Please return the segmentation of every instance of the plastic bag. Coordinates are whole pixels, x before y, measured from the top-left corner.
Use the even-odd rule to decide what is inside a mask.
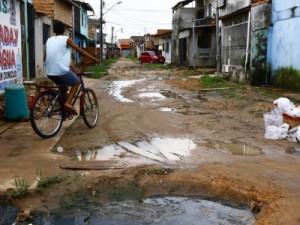
[[[287,123],[285,123],[278,127],[276,126],[268,126],[266,129],[266,131],[264,137],[267,139],[277,140],[278,139],[283,139],[287,137],[289,126]]]
[[[297,129],[300,127],[296,127],[288,130],[287,140],[293,142],[299,142],[300,140],[300,129]]]
[[[294,103],[292,103],[289,99],[284,97],[281,97],[277,99],[273,102],[276,107],[280,113],[286,113],[294,109],[295,107]]]
[[[282,125],[283,123],[283,118],[282,114],[281,114],[276,110],[272,110],[274,111],[266,113],[263,115],[265,124],[265,129],[269,126],[276,126],[278,127]]]

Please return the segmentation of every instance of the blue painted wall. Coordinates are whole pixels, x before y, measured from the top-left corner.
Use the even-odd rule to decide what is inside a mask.
[[[295,69],[300,69],[300,4],[300,0],[272,0],[272,24],[273,26],[269,33],[269,37],[271,37],[269,45],[271,48],[268,52],[268,62],[271,62],[272,70],[273,72],[280,68],[285,67],[291,67]]]

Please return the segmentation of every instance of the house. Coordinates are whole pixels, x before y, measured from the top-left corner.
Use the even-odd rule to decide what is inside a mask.
[[[119,39],[118,42],[118,46],[120,50],[120,56],[123,57],[127,57],[125,56],[130,55],[130,46],[131,40],[129,39]]]
[[[181,66],[196,67],[215,67],[216,63],[216,12],[217,0],[185,0],[178,3],[173,7],[172,24],[172,63]]]
[[[219,16],[221,27],[221,47],[222,72],[227,73],[232,81],[240,82],[249,82],[252,84],[261,84],[266,82],[267,78],[267,57],[268,35],[268,29],[270,28],[271,8],[270,1],[260,0],[223,0],[219,2]]]
[[[286,1],[276,0],[272,0],[272,15],[271,26],[269,30],[268,36],[269,40],[268,45],[268,64],[271,68],[272,75],[275,76],[282,70],[290,69],[291,68],[296,71],[298,71],[298,75],[292,74],[290,70],[288,70],[284,80],[288,83],[283,87],[288,88],[293,85],[295,90],[299,90],[299,78],[295,77],[299,75],[300,67],[300,41],[299,37],[300,33],[300,6],[299,1],[285,0]]]
[[[87,12],[89,11],[94,12],[93,8],[87,3],[78,1],[75,1],[75,15],[74,19],[75,25],[75,36],[74,40],[77,45],[81,48],[85,48],[87,47],[89,42],[93,42],[94,40],[89,38],[88,35],[88,17]],[[75,55],[75,64],[81,63],[81,58],[80,54],[76,52]]]
[[[66,30],[64,34],[71,37],[75,37],[75,31],[73,28],[73,11],[75,6],[72,1],[66,0],[46,0],[48,1],[40,0],[33,0],[32,3],[36,12],[35,29],[33,33],[35,37],[36,42],[34,48],[35,68],[36,78],[42,77],[46,76],[43,71],[43,51],[46,41],[48,37],[53,36],[52,25],[52,20],[58,20],[62,21],[65,25]]]
[[[141,52],[140,47],[145,41],[145,36],[131,36],[130,39],[131,40],[130,45],[131,55],[135,57],[138,57],[140,53]]]
[[[172,34],[172,30],[168,30],[164,29],[166,30],[157,30],[157,34],[155,35],[156,39],[155,40],[156,52],[165,57],[167,63],[171,63],[171,52]]]

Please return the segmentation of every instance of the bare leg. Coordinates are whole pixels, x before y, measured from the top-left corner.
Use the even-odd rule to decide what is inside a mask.
[[[72,102],[75,96],[80,85],[80,83],[73,85],[71,88],[69,96],[65,104],[66,107],[71,108],[72,108]],[[76,114],[77,114],[76,110],[71,110]]]

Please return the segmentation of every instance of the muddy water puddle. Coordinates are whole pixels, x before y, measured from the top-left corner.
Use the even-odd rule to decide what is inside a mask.
[[[122,95],[123,88],[129,87],[141,81],[142,80],[130,80],[126,81],[113,81],[112,85],[108,88],[110,89],[109,94],[113,95],[115,98],[117,100],[121,102],[133,102],[132,100],[127,98]]]
[[[130,99],[125,97],[122,95],[123,89],[127,88],[143,81],[144,80],[128,80],[124,81],[113,81],[113,82],[109,87],[109,94],[113,95],[116,100],[121,102],[125,102],[129,103],[130,102],[134,102],[134,101]],[[149,86],[148,89],[150,90],[144,89],[138,91],[142,92],[137,96],[140,98],[145,98],[157,100],[163,100],[167,98],[181,99],[180,95],[176,93],[169,90],[161,90],[155,91],[151,90],[155,87]]]
[[[169,90],[161,90],[161,94],[166,97],[169,98],[178,99],[182,99],[182,98],[179,94]]]
[[[11,225],[15,220],[18,213],[18,208],[12,205],[6,204],[2,204],[0,201],[0,224],[3,225]]]
[[[236,142],[226,142],[220,141],[206,140],[206,144],[202,144],[206,147],[214,149],[227,153],[234,155],[253,156],[262,154],[262,153],[261,149],[253,146],[248,145],[244,143]]]
[[[47,215],[37,214],[33,215],[32,224],[37,225],[76,225],[87,224],[94,225],[98,224],[113,225],[153,225],[157,224],[162,225],[191,225],[195,224],[212,225],[249,225],[255,223],[255,217],[250,211],[243,207],[239,207],[214,201],[197,198],[179,197],[160,197],[158,198],[147,198],[141,202],[135,201],[115,202],[111,203],[99,204],[82,201],[77,205],[70,207],[63,207],[51,212]],[[9,222],[4,224],[12,224],[13,220]]]
[[[92,150],[82,151],[77,151],[75,155],[75,159],[79,161],[96,161],[121,160],[125,161],[127,160],[132,163],[151,164],[154,162],[166,163],[172,161],[180,161],[184,157],[189,156],[191,151],[196,148],[196,144],[192,140],[188,138],[157,137],[147,140],[134,142],[132,143],[122,141],[96,149]]]

